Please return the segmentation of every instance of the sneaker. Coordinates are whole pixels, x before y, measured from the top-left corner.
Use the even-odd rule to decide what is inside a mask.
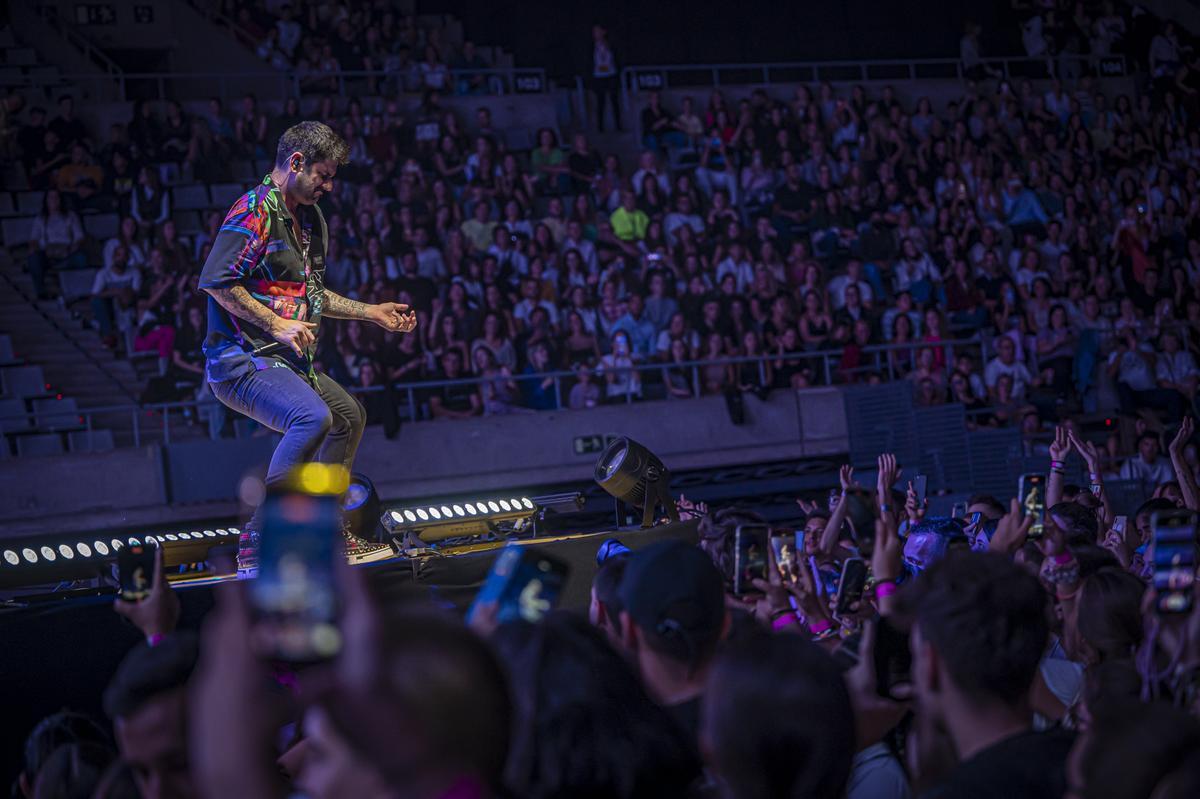
[[[259,533],[243,529],[239,537],[239,547],[237,557],[237,575],[239,579],[250,578],[257,576],[258,565]]]
[[[375,562],[393,557],[393,551],[390,545],[372,542],[361,538],[354,535],[347,530],[343,529],[342,534],[347,559],[350,564],[355,564]]]

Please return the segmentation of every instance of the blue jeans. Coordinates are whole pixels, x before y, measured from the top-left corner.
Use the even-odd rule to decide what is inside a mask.
[[[305,378],[284,365],[245,372],[229,380],[209,381],[209,387],[220,402],[284,436],[274,453],[267,472],[266,485],[268,490],[282,484],[291,470],[301,464],[313,461],[343,465],[350,471],[365,426],[366,414],[362,404],[326,374],[317,373],[317,389]],[[261,531],[259,506],[248,524],[249,530]]]
[[[30,275],[36,292],[39,297],[45,293],[45,282],[46,274],[51,268],[74,269],[82,269],[88,266],[86,255],[82,250],[77,250],[60,259],[52,259],[42,250],[34,250],[29,253],[27,260],[27,270]]]

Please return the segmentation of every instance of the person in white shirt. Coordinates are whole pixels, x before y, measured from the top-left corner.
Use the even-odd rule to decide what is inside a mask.
[[[589,274],[596,274],[599,270],[598,260],[594,244],[584,237],[582,226],[578,220],[571,219],[567,224],[565,237],[560,248],[561,252],[565,254],[568,250],[574,249],[578,252],[586,267]]]
[[[754,283],[754,270],[752,265],[746,257],[743,245],[739,242],[735,241],[729,245],[728,255],[717,264],[716,278],[719,285],[726,275],[731,274],[735,277],[737,284],[736,291],[740,294],[745,294]]]
[[[1024,364],[1016,359],[1016,346],[1009,336],[999,336],[995,341],[997,356],[990,361],[985,368],[984,377],[989,392],[995,393],[997,383],[1001,375],[1008,375],[1012,380],[1012,398],[1019,401],[1025,399],[1027,387],[1036,386],[1037,382]]]
[[[64,207],[61,194],[55,189],[49,189],[44,193],[41,213],[34,217],[30,233],[30,249],[27,261],[27,267],[39,299],[45,299],[49,296],[45,289],[45,274],[51,267],[82,268],[87,266],[86,256],[82,249],[85,239],[78,215]]]
[[[106,346],[115,347],[115,329],[125,330],[132,324],[136,310],[136,296],[141,288],[141,271],[128,265],[128,253],[122,244],[113,250],[111,265],[97,272],[92,286],[91,306],[96,323]]]
[[[845,293],[847,286],[856,285],[859,290],[859,295],[863,305],[869,308],[872,304],[873,294],[870,284],[864,279],[862,263],[859,259],[850,259],[846,264],[846,274],[836,276],[829,281],[828,292],[834,309],[838,310],[845,306]]]
[[[1158,435],[1147,430],[1138,438],[1138,453],[1125,461],[1121,468],[1119,475],[1120,479],[1139,481],[1145,494],[1149,496],[1160,484],[1175,480],[1175,473],[1170,460],[1161,456]]]
[[[678,243],[675,233],[680,227],[689,226],[698,236],[702,236],[705,230],[704,220],[695,211],[692,207],[691,198],[686,195],[681,195],[676,198],[675,209],[666,215],[663,226],[668,243],[673,247]]]
[[[1158,354],[1156,368],[1156,378],[1161,389],[1177,391],[1193,401],[1196,396],[1198,380],[1200,376],[1194,357],[1189,351],[1182,349],[1179,337],[1174,331],[1164,331],[1160,337],[1159,346],[1162,351]]]
[[[639,168],[631,177],[631,183],[636,193],[640,196],[646,176],[653,176],[657,182],[662,193],[669,196],[671,192],[671,187],[666,172],[659,167],[657,157],[654,152],[647,150],[642,153],[639,158]]]
[[[529,276],[521,280],[520,287],[522,298],[513,308],[513,318],[520,323],[522,327],[527,327],[529,323],[529,318],[535,308],[542,308],[547,314],[551,326],[558,327],[558,309],[550,302],[539,298],[539,281]]]

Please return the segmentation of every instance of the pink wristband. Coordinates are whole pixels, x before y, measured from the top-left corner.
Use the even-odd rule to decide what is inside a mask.
[[[146,637],[146,640],[149,647],[155,647],[162,643],[162,641],[166,638],[165,634],[160,633],[156,633]]]
[[[895,594],[897,590],[897,585],[892,581],[887,581],[876,584],[875,589],[875,595],[878,600],[888,596]]]
[[[798,620],[794,612],[789,612],[777,618],[773,621],[771,626],[773,631],[779,631],[798,624]]]
[[[832,628],[833,626],[832,622],[826,618],[809,625],[809,630],[811,634],[816,635],[820,634]]]
[[[1058,565],[1062,565],[1071,561],[1075,558],[1069,550],[1058,554],[1053,557],[1053,562]]]

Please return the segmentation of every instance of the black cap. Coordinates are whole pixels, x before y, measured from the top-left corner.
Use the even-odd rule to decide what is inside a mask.
[[[663,541],[634,552],[627,565],[619,593],[624,607],[636,625],[646,631],[654,648],[691,665],[713,653],[723,631],[725,616],[724,580],[707,554],[698,548],[682,541]]]

